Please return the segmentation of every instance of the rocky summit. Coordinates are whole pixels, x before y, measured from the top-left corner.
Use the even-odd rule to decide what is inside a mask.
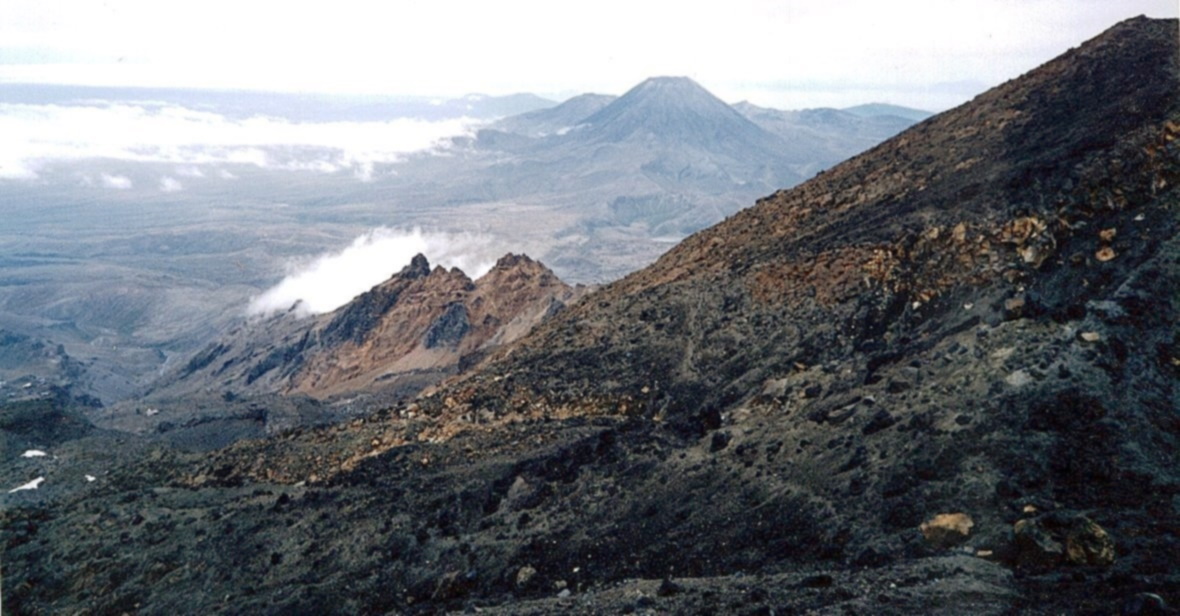
[[[413,392],[455,370],[461,363],[471,364],[490,349],[517,339],[537,323],[579,297],[586,289],[567,286],[543,265],[522,254],[503,256],[489,272],[474,281],[457,268],[431,267],[425,256],[419,254],[401,271],[328,315],[300,318],[295,310],[268,319],[248,321],[219,341],[209,345],[156,388],[174,396],[201,388],[243,394],[264,392],[303,393],[319,398],[401,385],[401,390]]]
[[[134,432],[169,432],[169,439],[197,442],[181,434],[195,427],[222,432],[226,438],[197,439],[217,447],[242,436],[258,436],[298,425],[329,422],[360,413],[385,401],[404,398],[480,362],[490,351],[516,340],[587,293],[588,287],[566,285],[549,268],[525,255],[507,254],[475,281],[456,268],[431,267],[425,256],[419,255],[395,275],[332,312],[320,315],[301,315],[298,303],[283,314],[248,319],[161,378],[147,395],[93,414],[101,425]]]
[[[521,338],[477,356],[463,372],[420,396],[326,428],[296,428],[199,456],[148,444],[98,469],[88,484],[44,471],[44,490],[4,494],[4,599],[20,613],[203,613],[782,614],[786,613],[959,614],[1167,614],[1180,602],[1180,332],[1180,56],[1175,19],[1127,21],[1026,74],[685,240],[655,263],[554,313]],[[384,366],[383,347],[365,346],[366,332],[380,331],[392,289],[434,276],[468,290],[457,274],[417,263],[318,331],[347,349],[323,365],[372,381],[374,372],[348,369],[362,355]],[[414,349],[452,348],[484,322],[476,290],[415,329]],[[75,452],[66,440],[53,452],[61,469]],[[43,470],[28,460],[24,482]]]

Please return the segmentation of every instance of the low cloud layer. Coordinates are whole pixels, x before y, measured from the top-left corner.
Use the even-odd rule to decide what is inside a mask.
[[[298,302],[300,314],[317,314],[332,311],[401,270],[419,253],[426,255],[432,266],[458,267],[473,279],[486,273],[503,251],[489,237],[466,234],[425,232],[419,229],[401,230],[381,227],[362,235],[341,251],[320,255],[309,262],[291,263],[289,275],[278,284],[254,299],[247,309],[251,315],[268,314],[288,310]]]
[[[204,177],[203,165],[244,164],[269,169],[303,170],[327,173],[350,172],[362,179],[370,179],[375,164],[395,162],[405,154],[441,147],[449,137],[468,133],[472,124],[468,119],[429,121],[401,118],[378,122],[294,122],[282,118],[258,116],[237,120],[215,113],[162,103],[108,103],[94,101],[78,105],[0,104],[0,180],[28,180],[38,178],[42,169],[55,162],[102,159],[138,162],[174,163],[180,166],[179,176]]]

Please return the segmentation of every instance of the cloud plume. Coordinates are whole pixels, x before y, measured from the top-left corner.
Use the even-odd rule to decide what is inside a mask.
[[[307,262],[291,264],[286,278],[251,301],[247,312],[252,315],[267,314],[288,310],[298,302],[301,314],[317,314],[332,311],[385,280],[406,266],[417,253],[425,254],[433,266],[457,267],[474,279],[487,272],[503,251],[488,236],[438,232],[425,232],[417,228],[408,231],[381,227],[360,236],[342,250],[321,255]]]

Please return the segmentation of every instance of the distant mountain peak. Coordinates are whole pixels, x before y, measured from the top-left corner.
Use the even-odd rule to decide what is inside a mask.
[[[701,105],[709,106],[719,110],[723,107],[728,108],[727,104],[722,101],[702,86],[690,78],[681,76],[650,77],[634,87],[622,96],[618,102],[634,104],[638,102],[647,102],[655,100],[663,104],[672,104],[678,106]]]
[[[639,84],[585,120],[597,138],[611,141],[624,141],[634,138],[662,140],[675,147],[700,147],[710,151],[733,153],[759,151],[772,156],[783,146],[778,139],[751,122],[723,101],[688,77],[652,77]]]
[[[540,288],[565,284],[548,267],[524,254],[518,254],[508,253],[499,259],[494,267],[481,277],[476,283],[478,287],[502,293],[505,289],[519,288],[522,284],[534,284]]]
[[[686,76],[653,76],[645,80],[633,89],[650,88],[677,88],[695,90],[707,91],[694,80]]]

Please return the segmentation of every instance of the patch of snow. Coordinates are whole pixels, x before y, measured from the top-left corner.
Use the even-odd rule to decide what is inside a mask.
[[[39,477],[27,483],[17,487],[9,491],[9,493],[14,493],[19,491],[32,490],[38,489],[39,485],[44,481],[44,477]]]
[[[25,458],[44,457],[48,455],[45,451],[33,449],[29,449],[22,453],[21,457]]]

